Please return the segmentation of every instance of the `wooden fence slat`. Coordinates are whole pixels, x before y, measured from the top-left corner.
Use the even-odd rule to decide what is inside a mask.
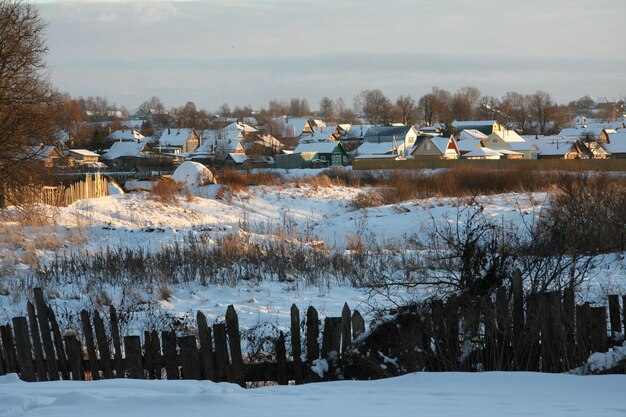
[[[68,366],[70,370],[71,374],[72,380],[84,380],[84,372],[82,352],[82,348],[81,343],[77,335],[73,334],[69,334],[64,337],[65,347],[67,353],[68,361]]]
[[[174,331],[162,331],[161,336],[163,348],[163,356],[166,373],[168,380],[176,380],[180,379],[179,370],[177,360],[177,349],[176,336]]]
[[[192,335],[177,338],[180,349],[180,353],[182,368],[182,378],[189,380],[199,380],[201,377],[201,373],[196,338]]]
[[[143,360],[143,368],[146,375],[146,379],[156,379],[156,362],[155,351],[153,347],[152,335],[150,331],[144,331]]]
[[[139,336],[124,336],[125,364],[128,374],[128,378],[137,379],[144,379],[142,359],[141,340]]]
[[[67,364],[67,359],[64,348],[63,341],[58,323],[56,319],[56,316],[53,311],[49,305],[47,305],[48,315],[52,332],[54,342],[55,346],[55,350],[57,354],[58,366],[60,372],[63,379],[69,379],[69,370]]]
[[[17,354],[15,349],[15,345],[11,326],[8,324],[4,326],[0,326],[0,339],[2,340],[3,354],[5,361],[5,372],[7,373],[18,372]]]
[[[622,296],[622,307],[623,319],[623,323],[624,333],[626,333],[626,295]]]
[[[606,307],[591,307],[591,323],[590,327],[591,343],[591,348],[592,352],[606,352],[608,349],[607,326]]]
[[[459,315],[458,311],[459,303],[457,296],[451,296],[448,300],[445,307],[446,321],[446,349],[448,353],[448,360],[447,362],[450,370],[457,369],[459,356]]]
[[[100,375],[99,371],[98,360],[94,338],[90,320],[89,314],[86,310],[82,310],[80,315],[81,319],[83,334],[85,338],[85,343],[87,351],[88,357],[88,369],[91,374],[91,380],[96,380],[100,379]]]
[[[202,378],[207,380],[216,381],[215,370],[215,355],[212,346],[212,332],[208,325],[206,317],[201,311],[198,311],[196,317],[197,321],[200,345],[199,355],[202,366]]]
[[[3,329],[4,326],[0,326],[0,376],[7,374],[6,363],[4,349],[2,337]]]
[[[111,305],[109,308],[109,312],[111,331],[112,338],[114,351],[114,366],[116,373],[116,377],[120,378],[124,376],[124,363],[122,355],[121,341],[120,336],[118,320],[116,309]]]
[[[341,340],[341,352],[346,353],[349,347],[352,342],[352,337],[351,314],[351,310],[346,302],[342,310],[341,323],[341,331],[342,335]]]
[[[498,331],[497,324],[497,312],[491,297],[487,296],[481,301],[481,314],[484,325],[484,347],[481,356],[481,361],[485,370],[489,371],[498,370],[500,359],[499,356]]]
[[[33,365],[32,349],[26,317],[14,317],[12,320],[15,339],[15,344],[17,356],[17,362],[19,366],[19,374],[21,379],[28,382],[32,382],[36,381],[35,371]]]
[[[291,339],[291,349],[294,365],[294,380],[297,385],[304,383],[301,355],[301,342],[300,319],[300,314],[296,304],[292,304],[290,312],[291,322],[290,321]]]
[[[279,385],[287,385],[288,381],[286,367],[287,362],[285,342],[285,337],[282,331],[281,331],[277,340],[276,341],[276,345],[275,347],[277,359],[278,376],[277,381]]]
[[[576,359],[576,341],[575,336],[576,332],[575,317],[575,292],[573,287],[568,287],[564,290],[562,307],[563,333],[563,337],[564,355],[563,360],[565,369],[572,369],[577,366]]]
[[[227,349],[226,326],[224,323],[215,323],[213,326],[213,331],[215,346],[216,372],[216,378],[218,382],[230,381],[230,362]]]
[[[622,334],[622,327],[620,310],[619,301],[619,295],[608,295],[608,304],[610,320],[611,330],[611,337],[616,338],[618,334]]]
[[[309,366],[317,359],[319,359],[319,354],[320,354],[318,341],[319,335],[319,323],[318,312],[313,306],[309,306],[307,310],[306,329],[307,358]]]
[[[59,380],[59,375],[56,356],[52,339],[47,306],[44,299],[43,290],[40,288],[34,288],[34,294],[35,306],[44,350],[46,367],[48,372],[48,377],[50,381]]]
[[[163,357],[161,353],[161,345],[158,333],[156,330],[154,330],[148,333],[150,343],[149,344],[149,348],[150,354],[152,358],[152,368],[147,369],[151,378],[157,379],[161,379],[162,375],[163,361]]]
[[[341,317],[326,317],[324,323],[323,335],[322,342],[321,357],[328,360],[330,352],[335,352],[339,355],[341,342]]]
[[[27,309],[31,334],[33,349],[38,380],[41,381],[47,381],[48,379],[42,344],[40,333],[34,306],[29,300],[27,303]]]
[[[512,318],[512,326],[513,338],[512,342],[513,348],[513,362],[515,363],[514,370],[522,370],[526,367],[523,366],[524,357],[525,353],[523,349],[525,332],[524,327],[525,322],[524,313],[524,307],[525,303],[523,289],[522,275],[520,270],[516,269],[513,273],[511,279],[512,302],[513,301],[511,314]]]
[[[225,316],[227,328],[231,362],[231,381],[240,384],[241,386],[245,386],[245,381],[243,381],[244,374],[243,373],[243,363],[238,317],[233,305],[229,305]]]
[[[365,332],[365,322],[361,314],[358,310],[354,310],[352,314],[352,319],[351,317],[352,325],[353,339],[355,339]]]
[[[102,370],[104,379],[112,379],[114,375],[111,360],[111,355],[110,344],[108,339],[103,321],[98,311],[94,311],[94,316],[93,320],[96,337],[98,351],[100,355],[100,369]]]
[[[591,352],[590,335],[591,312],[589,303],[583,303],[585,304],[576,306],[576,362],[579,363],[586,360]]]
[[[507,292],[505,287],[500,287],[496,293],[496,315],[497,337],[497,365],[495,369],[502,371],[510,370],[511,366],[509,362],[509,357],[511,338],[512,333],[511,322]]]

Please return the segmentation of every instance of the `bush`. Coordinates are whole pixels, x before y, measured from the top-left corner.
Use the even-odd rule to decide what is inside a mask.
[[[163,177],[153,184],[150,194],[150,198],[156,201],[158,201],[164,204],[172,204],[177,202],[177,198],[181,193],[183,189],[183,185],[168,177]]]

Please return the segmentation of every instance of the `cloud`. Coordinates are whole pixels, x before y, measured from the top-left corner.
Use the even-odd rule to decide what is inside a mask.
[[[134,13],[137,21],[143,24],[148,25],[163,22],[182,15],[182,14],[172,2],[139,2],[135,4]]]

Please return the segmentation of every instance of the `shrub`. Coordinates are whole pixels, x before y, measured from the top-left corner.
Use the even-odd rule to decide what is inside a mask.
[[[181,193],[183,189],[183,185],[168,177],[161,177],[158,181],[154,183],[151,189],[150,196],[151,198],[164,204],[172,204],[177,202],[177,198]]]

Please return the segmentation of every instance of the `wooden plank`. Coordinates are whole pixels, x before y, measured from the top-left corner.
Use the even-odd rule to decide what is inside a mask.
[[[63,339],[61,335],[60,329],[54,313],[49,304],[47,307],[49,319],[55,346],[55,350],[57,355],[58,365],[59,370],[63,379],[69,379],[69,371],[67,363],[67,358],[65,352],[63,343]]]
[[[444,364],[448,357],[448,354],[445,343],[446,330],[445,317],[445,307],[442,300],[433,300],[431,303],[432,329],[432,336],[435,346],[431,360],[430,370],[435,371],[442,371],[446,369]]]
[[[68,361],[68,366],[71,373],[72,380],[84,380],[84,373],[82,351],[82,347],[79,339],[77,335],[73,334],[69,334],[64,337],[65,344],[65,348],[67,353]]]
[[[363,318],[361,314],[358,310],[354,310],[352,314],[352,323],[353,339],[357,338],[365,332],[365,323]]]
[[[459,304],[457,296],[451,296],[448,300],[445,307],[446,321],[446,346],[448,354],[448,359],[446,362],[449,370],[458,370],[459,348],[459,314],[458,312]]]
[[[125,360],[125,364],[128,374],[128,378],[139,379],[145,379],[143,368],[142,357],[141,340],[139,336],[124,336]]]
[[[346,302],[342,310],[341,323],[341,352],[346,353],[348,349],[352,342],[352,337],[351,314],[351,310]]]
[[[294,365],[294,378],[296,385],[302,384],[304,382],[302,365],[301,354],[302,354],[301,347],[300,315],[299,310],[295,304],[292,304],[290,312],[291,320],[290,326],[291,334],[291,348]]]
[[[318,341],[319,335],[319,324],[318,312],[312,305],[307,309],[306,330],[307,358],[309,366],[313,363],[314,360],[319,359],[319,355],[320,353]]]
[[[511,313],[512,319],[512,326],[513,338],[512,340],[514,365],[512,370],[522,370],[525,368],[522,364],[525,353],[524,350],[524,333],[524,307],[525,303],[523,289],[522,275],[520,270],[516,269],[513,273],[511,279],[512,303],[512,309]]]
[[[0,376],[2,375],[6,375],[7,373],[6,367],[3,343],[1,335],[2,335],[3,329],[4,326],[0,326]]]
[[[500,370],[500,353],[498,347],[498,332],[496,316],[497,316],[496,309],[491,298],[487,296],[482,300],[481,307],[481,313],[484,326],[484,348],[481,357],[481,361],[485,370],[489,371]]]
[[[540,341],[541,319],[544,315],[540,301],[540,294],[532,294],[527,297],[527,308],[526,321],[524,325],[524,335],[520,343],[519,348],[521,352],[521,370],[530,371],[540,371]]]
[[[156,367],[156,356],[154,347],[154,343],[152,339],[152,335],[150,331],[144,331],[143,360],[143,368],[147,379],[157,379]]]
[[[227,349],[226,326],[224,323],[217,323],[213,325],[213,330],[215,346],[216,372],[216,378],[218,382],[230,381],[230,369],[231,367]]]
[[[229,305],[225,316],[227,328],[231,362],[231,382],[235,382],[242,386],[245,386],[245,382],[243,379],[243,360],[242,355],[238,317],[233,305]]]
[[[17,354],[15,350],[15,345],[12,330],[9,324],[4,326],[0,326],[0,338],[2,341],[3,354],[5,361],[5,373],[11,373],[18,372]]]
[[[124,363],[122,354],[121,343],[118,320],[116,310],[112,304],[109,308],[109,312],[112,338],[114,351],[114,366],[116,373],[117,378],[124,377]]]
[[[192,335],[179,337],[177,338],[180,349],[181,364],[182,366],[181,374],[183,379],[192,380],[199,380],[201,377],[201,373],[196,338]]]
[[[278,377],[278,381],[277,381],[279,385],[287,385],[288,383],[286,367],[287,359],[286,355],[285,338],[283,332],[281,331],[278,338],[276,342],[275,348],[277,360]]]
[[[510,370],[511,366],[509,362],[511,337],[512,336],[511,321],[507,292],[506,287],[500,287],[496,293],[496,316],[497,336],[496,347],[497,345],[496,359],[498,364],[494,369],[501,371],[506,371]]]
[[[39,331],[35,309],[30,300],[27,304],[27,309],[33,347],[33,351],[35,360],[35,365],[38,381],[47,381],[48,379],[42,344],[41,337]]]
[[[607,326],[606,307],[591,307],[591,322],[590,326],[591,344],[591,352],[606,352],[608,349]]]
[[[328,360],[332,351],[338,355],[340,351],[341,335],[341,317],[326,317],[324,323],[323,335],[322,342],[321,357]]]
[[[43,348],[45,355],[45,361],[49,380],[59,380],[59,375],[56,357],[51,332],[48,315],[48,311],[46,303],[44,299],[43,290],[40,288],[34,288],[34,294],[35,306],[42,340]]]
[[[564,290],[562,308],[563,334],[563,346],[564,350],[563,355],[564,365],[565,369],[574,369],[578,364],[576,363],[575,316],[575,292],[573,287],[569,287]]]
[[[622,327],[620,310],[619,301],[619,295],[608,295],[608,301],[609,311],[611,330],[611,334],[612,338],[617,339],[622,332]]]
[[[208,325],[206,317],[201,311],[197,311],[197,321],[200,345],[199,355],[202,368],[202,379],[208,379],[206,380],[216,381],[215,368],[215,355],[212,346],[212,332]]]
[[[17,361],[19,368],[19,375],[21,379],[28,382],[32,382],[36,381],[36,376],[33,364],[32,348],[29,334],[27,318],[19,316],[12,319],[15,342]]]
[[[581,363],[586,360],[591,352],[590,333],[591,311],[589,303],[583,303],[585,304],[576,306],[576,363]]]
[[[111,355],[110,344],[108,339],[103,321],[98,311],[95,311],[93,319],[100,361],[99,363],[104,379],[111,379],[114,377],[113,368],[111,361]]]
[[[163,358],[166,372],[167,380],[176,380],[180,379],[180,375],[177,360],[177,352],[176,335],[174,331],[161,331],[161,336],[163,348]]]
[[[90,321],[89,313],[85,310],[82,310],[80,314],[81,317],[82,329],[88,356],[87,369],[91,374],[91,380],[99,380],[100,378],[96,348],[93,333]]]

